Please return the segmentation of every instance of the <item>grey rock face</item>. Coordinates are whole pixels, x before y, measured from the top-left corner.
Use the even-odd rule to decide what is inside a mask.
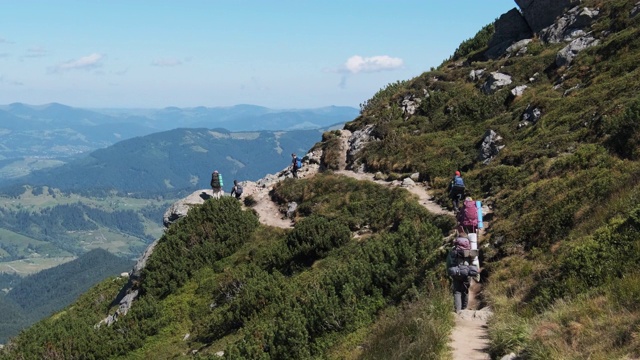
[[[134,266],[129,277],[129,280],[120,292],[123,296],[119,301],[119,305],[115,312],[99,322],[95,327],[98,328],[103,325],[109,326],[118,320],[118,317],[126,315],[139,293],[139,289],[134,289],[134,285],[139,281],[141,273],[145,266],[148,259],[151,255],[159,240],[156,240],[149,245],[143,254],[138,260]]]
[[[514,0],[520,8],[525,19],[533,33],[538,33],[543,29],[553,24],[558,17],[562,16],[566,9],[568,9],[580,3],[580,0]]]
[[[488,164],[494,157],[498,155],[499,151],[504,148],[504,145],[500,145],[502,137],[498,135],[495,131],[491,130],[487,130],[484,135],[482,145],[481,143],[479,158],[484,164]]]
[[[588,48],[599,44],[600,41],[589,35],[590,36],[586,36],[580,37],[572,41],[565,47],[558,52],[556,56],[556,66],[568,66],[580,52]]]
[[[360,130],[354,131],[348,141],[349,148],[347,154],[347,163],[352,164],[359,151],[368,143],[371,141],[376,141],[377,139],[371,135],[374,128],[374,124],[369,124]]]
[[[412,115],[414,115],[420,104],[422,100],[423,99],[417,98],[414,96],[406,96],[403,100],[401,104],[402,109],[404,116],[405,114],[405,119],[406,119]]]
[[[186,216],[188,212],[194,205],[203,204],[205,200],[215,197],[213,191],[209,189],[204,190],[199,190],[195,192],[183,199],[177,201],[168,208],[165,212],[163,218],[163,223],[165,227],[168,227],[174,222],[180,218]]]
[[[511,90],[511,94],[513,97],[517,97],[522,96],[524,92],[528,87],[527,85],[519,85],[521,86],[517,86]]]
[[[469,80],[474,81],[474,82],[480,79],[481,77],[484,73],[486,69],[480,69],[476,70],[471,70],[469,74]]]
[[[520,12],[515,8],[501,16],[494,24],[495,32],[488,44],[488,49],[484,54],[487,58],[492,59],[498,58],[505,53],[506,49],[514,43],[520,40],[532,38],[533,37],[533,33],[529,25]]]
[[[579,37],[585,36],[590,29],[591,25],[600,12],[596,9],[582,8],[577,6],[571,9],[564,14],[556,21],[551,25],[540,31],[540,37],[543,42],[554,43],[567,42]]]
[[[532,39],[524,39],[519,41],[518,41],[509,46],[506,50],[506,53],[510,56],[521,56],[527,53],[527,45],[533,41]]]
[[[534,124],[540,119],[542,115],[542,111],[537,107],[534,107],[530,105],[529,104],[521,116],[522,120],[523,121],[518,124],[518,129]]]
[[[406,177],[408,178],[403,179],[401,186],[404,187],[410,187],[415,186],[415,181],[413,181],[410,177]]]
[[[287,210],[286,214],[287,218],[292,219],[294,218],[298,205],[296,202],[289,202],[287,206]]]
[[[630,17],[632,18],[636,16],[640,11],[640,1],[636,3],[634,7],[630,12]]]
[[[481,91],[486,94],[492,94],[496,92],[500,88],[508,85],[512,83],[512,79],[511,76],[502,73],[496,72],[492,72],[486,82],[481,86]]]

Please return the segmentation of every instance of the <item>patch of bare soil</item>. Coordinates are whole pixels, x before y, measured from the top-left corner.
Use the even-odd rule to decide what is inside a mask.
[[[282,228],[292,228],[294,224],[292,220],[287,218],[285,213],[282,212],[277,204],[271,200],[269,193],[272,188],[270,187],[261,187],[252,183],[245,185],[243,196],[247,196],[252,195],[256,203],[252,208],[257,212],[260,222],[265,225]]]

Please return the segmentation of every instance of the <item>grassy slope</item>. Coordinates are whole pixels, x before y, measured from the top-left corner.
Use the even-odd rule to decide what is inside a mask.
[[[483,199],[495,208],[489,240],[492,246],[484,251],[490,276],[487,287],[488,299],[497,313],[490,327],[493,356],[515,351],[527,358],[617,358],[640,356],[640,345],[636,339],[640,317],[635,304],[629,300],[637,295],[638,271],[622,264],[635,264],[640,254],[638,211],[639,136],[640,94],[640,17],[628,17],[634,1],[586,2],[582,5],[600,7],[601,13],[592,33],[599,37],[605,30],[610,32],[599,45],[582,52],[568,69],[554,67],[555,54],[563,45],[543,45],[535,39],[526,55],[489,61],[445,62],[440,68],[408,81],[389,85],[370,100],[361,117],[346,126],[354,130],[370,123],[376,124],[375,134],[383,140],[367,147],[360,158],[369,168],[391,174],[418,171],[431,183],[446,205],[446,182],[454,169],[461,169],[474,197]],[[512,74],[514,84],[491,95],[482,95],[478,89],[482,82],[472,82],[467,76],[473,68]],[[478,162],[478,147],[487,128],[502,136],[505,147],[489,165]],[[417,115],[403,120],[399,105],[407,94],[422,97],[425,88],[431,96],[423,101]],[[540,108],[544,116],[536,124],[518,129],[522,114],[529,105]],[[522,97],[511,100],[507,96],[510,88],[522,84],[529,86]],[[576,90],[564,92],[578,85]]]

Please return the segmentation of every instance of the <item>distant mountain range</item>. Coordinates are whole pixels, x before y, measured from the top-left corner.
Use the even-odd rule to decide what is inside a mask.
[[[59,166],[73,158],[114,144],[119,141],[178,128],[223,128],[230,131],[261,131],[302,130],[317,129],[350,121],[358,115],[358,109],[349,107],[340,107],[332,106],[314,109],[296,109],[278,110],[252,105],[240,105],[229,107],[206,107],[184,108],[170,107],[162,109],[107,109],[91,110],[75,108],[56,103],[37,106],[17,103],[0,106],[0,179],[18,178],[38,169]]]
[[[123,194],[145,197],[159,195],[165,197],[182,195],[186,192],[209,187],[211,172],[217,169],[223,176],[226,191],[231,188],[233,179],[244,180],[256,180],[268,173],[273,173],[287,167],[290,161],[290,154],[294,152],[304,154],[321,138],[322,132],[327,129],[282,131],[230,132],[224,129],[187,129],[181,128],[128,139],[103,149],[96,150],[87,156],[77,159],[58,167],[36,171],[31,174],[12,181],[5,181],[3,194],[10,195],[5,188],[15,189],[17,195],[23,192],[22,184],[28,184],[35,187],[42,186],[59,189],[66,192],[82,193],[90,196],[115,190]]]

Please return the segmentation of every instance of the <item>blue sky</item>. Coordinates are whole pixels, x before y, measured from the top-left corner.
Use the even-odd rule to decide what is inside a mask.
[[[54,102],[85,108],[146,108],[206,106],[210,107],[252,104],[275,108],[312,108],[332,105],[357,107],[389,83],[412,78],[438,65],[452,54],[460,42],[473,36],[478,30],[515,6],[513,0],[326,0],[322,1],[286,0],[169,1],[165,0],[74,0],[0,0],[4,10],[0,13],[0,104],[19,102],[36,105]]]

